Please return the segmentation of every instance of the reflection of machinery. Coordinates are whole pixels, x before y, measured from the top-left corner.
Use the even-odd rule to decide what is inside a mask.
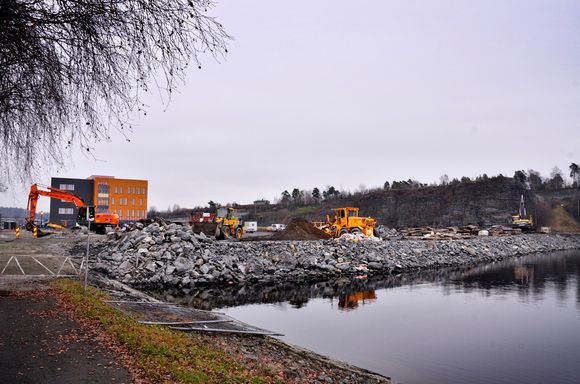
[[[213,216],[211,221],[201,220],[203,221],[192,221],[192,228],[195,233],[200,233],[202,232],[207,235],[214,236],[218,239],[223,239],[235,236],[235,238],[240,239],[243,235],[243,222],[235,217],[235,209],[230,207],[222,207],[217,209],[217,213],[214,218]]]
[[[105,233],[106,226],[118,226],[119,222],[119,218],[117,214],[101,213],[94,214],[94,206],[87,206],[81,198],[68,191],[50,187],[46,187],[48,191],[38,189],[37,184],[33,184],[30,189],[28,200],[28,217],[26,217],[26,229],[32,231],[37,227],[35,223],[36,209],[38,199],[40,195],[71,202],[79,209],[77,221],[82,225],[86,225],[87,208],[93,217],[95,222],[90,226],[98,233]]]
[[[514,277],[522,284],[528,284],[534,280],[534,268],[532,265],[531,267],[520,265],[518,265],[514,267]]]
[[[359,208],[347,207],[332,209],[336,213],[332,221],[327,214],[326,222],[315,222],[316,227],[334,237],[339,237],[347,233],[358,234],[362,234],[366,236],[370,236],[374,235],[374,231],[376,224],[376,219],[369,217],[358,217]]]
[[[343,294],[339,295],[339,301],[338,305],[340,309],[347,310],[352,310],[357,308],[361,301],[364,305],[367,302],[371,302],[376,300],[376,296],[375,291],[364,291],[360,292],[357,292],[349,294]]]
[[[512,215],[512,227],[521,229],[523,231],[531,230],[534,228],[533,217],[530,215],[528,215],[525,206],[523,193],[521,196],[519,211],[517,215]]]

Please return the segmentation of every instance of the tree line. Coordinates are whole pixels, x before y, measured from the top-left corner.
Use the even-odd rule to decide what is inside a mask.
[[[417,189],[431,187],[457,185],[466,183],[499,180],[507,177],[501,174],[491,177],[484,173],[472,179],[467,176],[450,179],[447,174],[442,175],[437,182],[427,184],[413,179],[401,180],[385,181],[382,188],[378,188],[368,189],[361,185],[357,191],[353,192],[337,189],[333,186],[327,186],[322,192],[317,186],[311,190],[302,190],[299,188],[293,188],[291,193],[285,189],[275,203],[287,206],[296,206],[315,205],[325,201],[333,200],[350,197],[383,190],[394,190]],[[580,187],[580,167],[575,163],[571,163],[569,167],[569,179],[566,175],[559,167],[555,166],[552,170],[549,176],[544,176],[539,172],[532,169],[515,171],[513,179],[525,185],[526,188],[539,191],[544,190],[557,190],[567,188],[576,188]]]

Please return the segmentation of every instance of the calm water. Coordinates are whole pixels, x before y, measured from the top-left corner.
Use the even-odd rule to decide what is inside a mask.
[[[247,304],[219,310],[243,321],[285,334],[283,340],[391,377],[399,383],[580,383],[580,251],[529,257],[463,271],[442,271],[432,274],[360,281],[353,284],[343,281],[296,287],[274,287],[264,293],[240,291],[231,292],[220,302],[218,292],[191,292],[180,300],[193,305],[203,302],[218,306],[259,299],[266,304]]]

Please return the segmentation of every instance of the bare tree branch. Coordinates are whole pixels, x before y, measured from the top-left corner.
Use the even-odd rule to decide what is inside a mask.
[[[229,37],[221,25],[206,12],[213,7],[212,1],[200,0],[1,0],[0,5],[0,157],[0,171],[12,178],[28,178],[43,164],[63,165],[65,153],[77,143],[90,152],[92,143],[108,139],[111,127],[126,133],[131,130],[131,118],[146,108],[140,98],[151,82],[169,98],[176,85],[183,83],[185,70],[191,62],[200,67],[199,54],[209,54],[216,58],[224,55]]]

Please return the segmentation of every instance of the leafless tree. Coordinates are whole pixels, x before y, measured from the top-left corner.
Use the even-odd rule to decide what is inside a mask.
[[[152,83],[168,101],[176,85],[182,85],[186,68],[192,63],[200,67],[199,55],[207,54],[220,58],[227,52],[226,45],[229,37],[219,22],[207,13],[214,3],[207,0],[0,0],[0,157],[0,172],[5,178],[30,177],[41,164],[61,164],[70,147],[77,144],[90,153],[92,144],[101,140],[107,140],[111,129],[118,129],[125,134],[131,130],[131,123],[138,113],[146,113],[142,97]]]

